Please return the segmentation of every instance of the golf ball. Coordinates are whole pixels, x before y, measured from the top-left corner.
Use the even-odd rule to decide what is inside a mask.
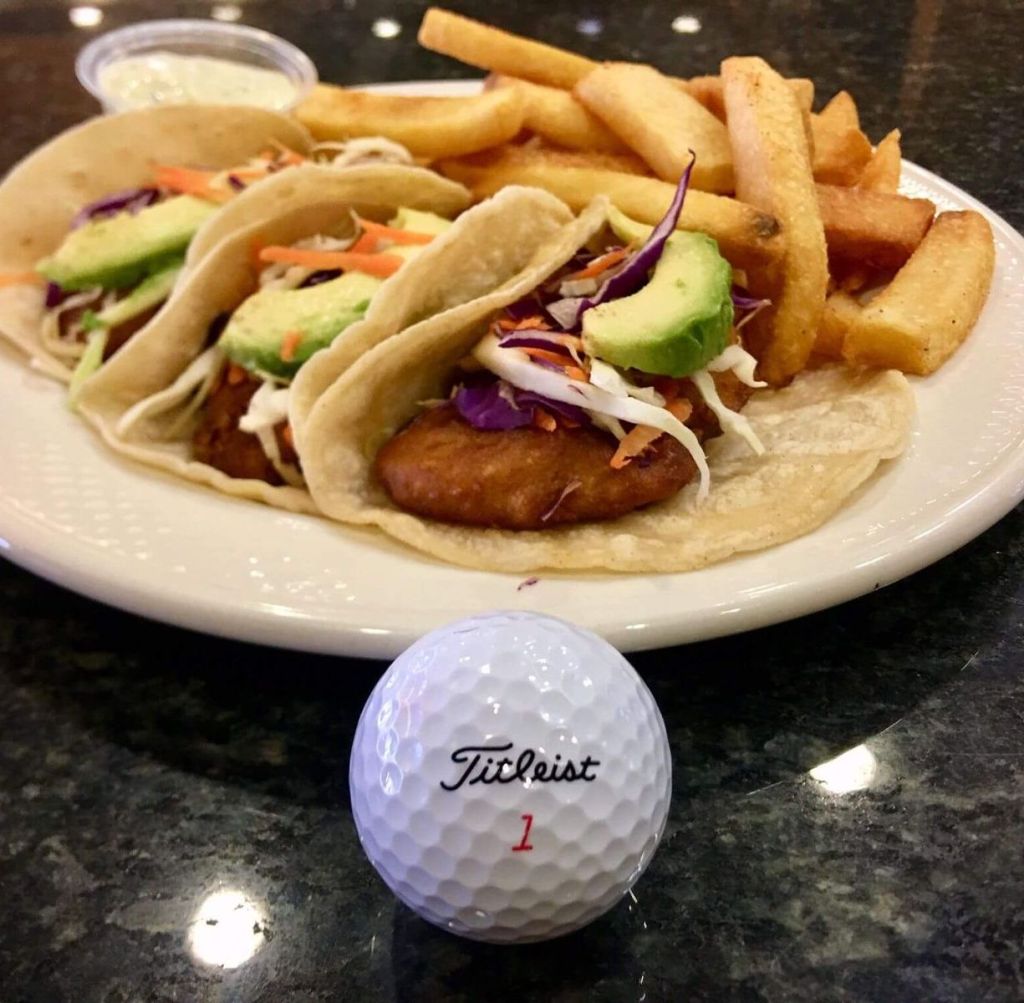
[[[624,657],[596,635],[554,618],[520,611],[472,617],[431,632],[403,653],[378,682],[361,715],[351,755],[350,786],[353,815],[365,853],[393,892],[423,918],[452,932],[484,941],[515,943],[545,940],[581,927],[607,911],[631,888],[651,859],[665,826],[670,797],[671,762],[664,722],[649,690]]]

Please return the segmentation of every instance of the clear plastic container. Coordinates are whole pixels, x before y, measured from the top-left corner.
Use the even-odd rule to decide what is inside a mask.
[[[112,31],[93,40],[80,51],[76,61],[76,73],[81,84],[100,101],[105,112],[115,112],[139,106],[138,98],[127,100],[104,90],[102,77],[104,69],[124,59],[167,51],[179,56],[207,57],[278,72],[284,75],[294,88],[294,97],[264,105],[283,111],[295,106],[307,95],[317,81],[317,71],[311,60],[300,49],[276,35],[252,27],[195,19],[173,19],[144,22]],[[165,100],[155,97],[148,103],[217,103],[208,97]],[[254,100],[246,103],[264,103]]]

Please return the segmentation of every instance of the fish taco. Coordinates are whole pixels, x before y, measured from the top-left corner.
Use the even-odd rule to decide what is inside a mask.
[[[304,471],[314,499],[325,514],[351,524],[370,525],[439,559],[486,570],[593,569],[682,572],[809,532],[834,513],[880,465],[907,445],[914,404],[907,381],[897,372],[856,372],[838,367],[805,372],[784,389],[771,390],[755,376],[757,361],[743,346],[743,326],[762,305],[734,285],[734,272],[709,236],[674,229],[686,191],[686,175],[666,216],[654,229],[637,224],[600,198],[565,227],[515,280],[451,311],[422,321],[363,354],[317,398],[304,429]]]
[[[81,388],[79,410],[120,453],[221,490],[298,511],[315,511],[303,475],[304,421],[321,390],[363,353],[425,318],[451,310],[516,276],[551,235],[562,230],[572,217],[561,201],[539,190],[512,188],[459,216],[471,200],[467,189],[422,168],[383,164],[335,170],[314,166],[297,167],[289,173],[291,196],[274,215],[228,234],[189,274],[154,321]],[[503,233],[500,243],[484,236]]]
[[[83,377],[111,356],[156,314],[189,262],[195,263],[226,234],[246,219],[263,213],[262,203],[274,201],[275,178],[284,168],[305,161],[313,144],[304,129],[286,116],[257,108],[200,106],[146,109],[93,119],[63,133],[16,165],[0,184],[0,335],[27,355],[39,369],[68,382],[77,368]]]

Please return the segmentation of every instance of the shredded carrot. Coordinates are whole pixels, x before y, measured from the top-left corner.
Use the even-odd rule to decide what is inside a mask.
[[[258,168],[241,168],[228,171],[227,174],[239,179],[260,179],[264,177],[269,173],[267,167],[260,167]]]
[[[157,165],[154,170],[155,183],[159,186],[183,194],[187,194],[212,201],[228,201],[232,196],[230,192],[211,187],[211,183],[217,172],[167,165]]]
[[[274,262],[297,265],[314,269],[340,269],[348,271],[357,271],[383,278],[390,276],[399,270],[404,263],[404,259],[398,255],[361,253],[349,251],[322,251],[275,246],[268,246],[259,251],[259,260],[265,263]]]
[[[622,261],[630,252],[630,248],[620,248],[609,252],[597,258],[581,270],[569,274],[562,277],[561,281],[575,281],[595,277]]]
[[[154,174],[158,181],[164,178],[168,180],[196,185],[207,184],[215,177],[217,172],[210,170],[195,169],[174,165],[155,165]]]
[[[281,437],[284,442],[289,448],[294,449],[294,438],[292,428],[290,423],[286,423],[281,431]]]
[[[234,363],[231,363],[228,368],[226,378],[227,385],[236,386],[243,382],[247,376],[246,370]]]
[[[517,321],[510,318],[500,318],[497,322],[497,326],[504,331],[511,331],[529,329],[549,330],[550,326],[544,318],[538,315],[534,315]]]
[[[263,250],[267,246],[260,237],[252,237],[249,242],[249,262],[252,268],[256,270],[260,269],[262,265],[261,255]]]
[[[545,431],[550,432],[556,431],[557,423],[554,417],[544,409],[540,407],[535,407],[532,421],[533,425]]]
[[[640,455],[658,438],[664,433],[659,429],[642,425],[637,425],[619,442],[618,447],[610,461],[610,466],[615,470],[621,469],[630,463],[633,458]]]
[[[291,330],[283,335],[279,356],[282,361],[287,362],[293,361],[303,338],[303,332],[298,330]]]
[[[571,360],[560,354],[544,349],[528,347],[524,347],[520,349],[532,358],[539,359],[559,366],[569,378],[588,383],[588,376],[584,370],[573,364]]]
[[[372,253],[376,251],[378,243],[378,238],[372,234],[368,233],[364,233],[347,249],[351,253]]]
[[[642,425],[636,425],[620,442],[617,449],[610,462],[610,466],[614,469],[623,469],[631,460],[640,455],[664,433],[659,429]],[[681,400],[668,404],[666,409],[681,421],[685,421],[693,411],[689,401]]]
[[[415,245],[428,244],[434,239],[433,235],[394,228],[359,217],[356,217],[365,234],[373,235],[379,239],[402,245]]]
[[[688,399],[672,400],[666,404],[666,409],[677,418],[680,422],[684,422],[691,416],[693,409],[692,405]]]
[[[8,286],[19,285],[40,285],[45,284],[45,279],[39,273],[28,271],[26,272],[0,273],[0,288]]]

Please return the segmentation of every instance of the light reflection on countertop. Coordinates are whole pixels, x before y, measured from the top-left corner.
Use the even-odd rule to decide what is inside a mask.
[[[860,744],[836,757],[823,763],[809,771],[809,775],[830,793],[840,795],[847,794],[870,787],[878,772],[878,760],[866,744]]]
[[[266,907],[238,888],[224,888],[211,893],[204,898],[189,923],[187,933],[188,948],[192,956],[201,963],[226,969],[235,969],[251,959],[265,944],[268,917]]]

